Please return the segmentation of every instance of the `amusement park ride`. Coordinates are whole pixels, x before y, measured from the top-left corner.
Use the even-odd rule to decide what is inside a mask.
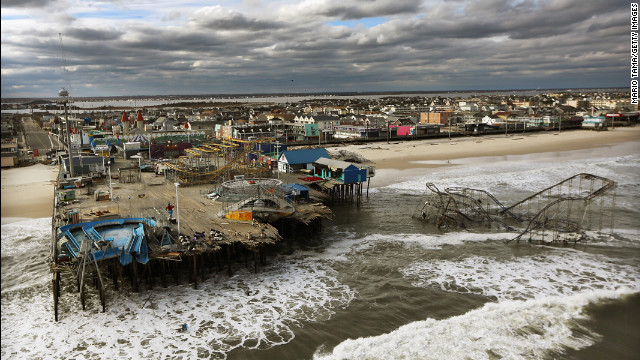
[[[449,187],[441,191],[432,183],[427,183],[425,200],[414,216],[436,226],[441,230],[465,229],[463,230],[480,229],[505,230],[520,233],[506,242],[525,240],[531,242],[548,243],[578,241],[585,240],[587,230],[601,230],[608,225],[613,228],[616,183],[610,179],[586,173],[580,173],[536,193],[510,206],[505,206],[490,193],[484,190],[460,187]]]
[[[251,141],[238,139],[232,139],[218,143],[205,144],[199,147],[184,149],[188,155],[181,156],[175,161],[169,161],[162,163],[170,169],[168,176],[172,176],[176,182],[183,186],[211,183],[221,175],[226,174],[230,177],[232,171],[236,171],[245,174],[257,174],[261,172],[269,172],[269,165],[258,161],[261,151],[256,148],[256,144],[273,142],[274,139],[263,138]]]

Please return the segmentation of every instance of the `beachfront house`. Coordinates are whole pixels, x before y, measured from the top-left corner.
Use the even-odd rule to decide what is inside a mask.
[[[352,163],[340,160],[336,160],[324,157],[322,157],[313,162],[314,175],[323,179],[332,180],[345,184],[350,184],[362,182],[367,180],[367,167],[356,165]]]
[[[329,158],[328,152],[323,148],[319,148],[315,149],[287,150],[282,152],[278,159],[278,171],[285,173],[291,173],[297,171],[306,171],[310,172],[313,168],[313,162],[322,157]]]

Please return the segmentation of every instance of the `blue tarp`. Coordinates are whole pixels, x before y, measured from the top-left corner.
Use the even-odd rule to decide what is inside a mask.
[[[294,183],[292,184],[282,185],[281,187],[286,195],[287,199],[292,200],[296,197],[303,198],[309,202],[309,188],[303,185]]]

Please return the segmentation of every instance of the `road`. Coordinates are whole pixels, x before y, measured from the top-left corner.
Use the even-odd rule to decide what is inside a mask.
[[[26,145],[32,150],[38,149],[39,153],[43,155],[51,149],[59,147],[58,143],[57,138],[44,131],[40,128],[36,122],[29,118],[24,120],[24,131],[25,135]]]

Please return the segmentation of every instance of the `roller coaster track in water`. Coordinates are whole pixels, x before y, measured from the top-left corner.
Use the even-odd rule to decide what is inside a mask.
[[[602,231],[604,217],[610,214],[613,229],[616,183],[609,179],[592,174],[580,173],[535,193],[511,206],[507,207],[490,193],[484,190],[461,187],[445,188],[443,192],[433,183],[426,183],[426,198],[415,216],[435,225],[440,229],[448,229],[459,228],[467,230],[475,228],[501,229],[520,233],[508,242],[526,239],[531,242],[558,242],[579,241],[585,238],[585,231],[594,229],[597,222]]]

